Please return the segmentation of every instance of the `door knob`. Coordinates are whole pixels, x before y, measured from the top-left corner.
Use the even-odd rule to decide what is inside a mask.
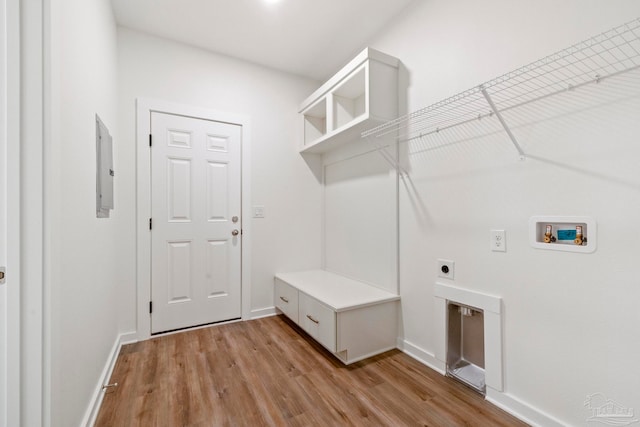
[[[239,234],[239,230],[235,229],[234,229],[231,234],[234,236],[237,236]]]

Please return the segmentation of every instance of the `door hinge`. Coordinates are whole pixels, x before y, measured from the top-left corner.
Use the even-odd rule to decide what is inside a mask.
[[[152,314],[153,310],[153,306],[152,301],[149,301],[149,313]]]
[[[149,145],[151,148],[152,144],[152,134],[149,134]]]
[[[152,218],[149,218],[149,229],[152,230]]]

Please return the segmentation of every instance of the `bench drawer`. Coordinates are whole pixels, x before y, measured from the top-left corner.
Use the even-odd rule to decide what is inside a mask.
[[[288,317],[296,323],[298,323],[298,290],[278,279],[275,279],[275,306],[283,312]]]
[[[299,325],[316,340],[326,348],[332,352],[336,352],[336,314],[333,310],[314,299],[300,292],[299,297]]]

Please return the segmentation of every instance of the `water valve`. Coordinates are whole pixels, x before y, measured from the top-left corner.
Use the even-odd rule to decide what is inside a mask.
[[[577,225],[576,228],[576,236],[574,240],[574,243],[577,245],[582,245],[583,241],[582,226]]]

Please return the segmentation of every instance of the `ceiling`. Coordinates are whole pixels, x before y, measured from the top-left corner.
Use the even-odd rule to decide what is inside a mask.
[[[112,0],[115,17],[119,25],[273,68],[318,80],[325,80],[365,47],[368,41],[407,6],[412,0],[280,0],[276,2],[264,0]]]

